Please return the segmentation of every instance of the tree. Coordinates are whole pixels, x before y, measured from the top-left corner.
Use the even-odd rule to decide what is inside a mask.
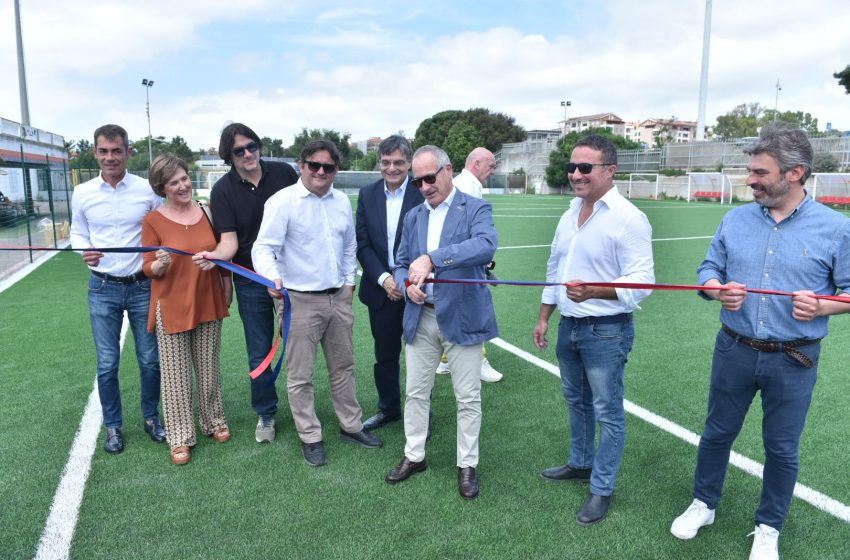
[[[590,128],[582,132],[574,131],[559,139],[555,150],[550,153],[548,165],[545,172],[546,183],[551,187],[564,187],[569,185],[566,168],[575,144],[581,138],[593,134],[605,137],[611,140],[618,150],[630,150],[643,148],[640,143],[615,134],[606,128]]]
[[[504,143],[525,141],[527,135],[524,129],[516,124],[514,118],[502,113],[494,113],[484,108],[476,108],[465,111],[451,110],[439,112],[420,123],[415,135],[415,147],[431,144],[445,148],[450,133],[455,125],[462,122],[472,127],[477,133],[478,143],[471,148],[482,146],[494,152],[499,151]],[[456,129],[453,141],[457,142],[459,133]],[[452,157],[453,163],[456,158]]]
[[[283,142],[281,139],[275,139],[265,136],[261,138],[262,148],[262,155],[270,157],[282,157],[284,153]]]
[[[812,171],[816,173],[834,173],[840,171],[840,161],[832,153],[823,151],[815,151],[813,161],[813,167]]]
[[[841,71],[833,74],[834,77],[839,80],[839,84],[844,87],[847,94],[850,94],[850,64]]]
[[[725,141],[756,136],[761,127],[775,120],[792,123],[803,129],[810,134],[818,133],[818,120],[809,113],[801,111],[777,111],[773,109],[766,109],[758,103],[745,103],[739,105],[724,115],[718,117],[717,124],[714,129],[716,136]]]
[[[481,136],[476,128],[467,122],[461,120],[454,123],[449,130],[446,138],[442,146],[448,155],[452,163],[453,168],[458,172],[463,169],[467,156],[473,149],[482,144]]]
[[[753,103],[744,103],[737,106],[733,109],[725,114],[717,118],[717,124],[714,129],[715,135],[722,140],[726,141],[734,139],[755,136],[758,134],[759,119],[763,116],[765,109],[758,102]]]
[[[349,143],[350,137],[350,133],[343,134],[335,130],[329,129],[308,129],[305,127],[295,136],[293,144],[286,151],[293,155],[289,156],[299,158],[303,147],[312,140],[323,139],[333,142],[339,150],[341,155],[341,159],[340,170],[346,170],[351,168],[351,148]]]
[[[804,130],[809,134],[814,134],[818,133],[818,119],[813,117],[810,113],[799,111],[790,111],[778,112],[772,109],[766,109],[762,117],[759,121],[759,126],[763,126],[766,124],[775,120],[795,124]]]
[[[99,167],[95,158],[92,145],[90,141],[86,139],[82,139],[75,142],[71,142],[71,149],[75,149],[74,155],[69,159],[69,166],[78,169],[98,169]]]

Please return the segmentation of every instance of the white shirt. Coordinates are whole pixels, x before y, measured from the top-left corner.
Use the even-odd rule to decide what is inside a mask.
[[[408,184],[408,179],[406,176],[403,183],[393,192],[388,189],[385,180],[384,185],[384,191],[386,198],[387,232],[388,263],[389,270],[393,270],[395,266],[394,253],[394,245],[406,189]],[[383,286],[384,280],[392,274],[385,272],[380,275],[377,282],[379,286]]]
[[[478,198],[483,198],[483,185],[471,172],[464,168],[459,175],[453,178],[454,186],[466,194]]]
[[[441,203],[436,208],[432,208],[426,200],[424,204],[429,213],[426,247],[426,251],[429,253],[439,248],[442,231],[451,205],[457,191],[454,187],[448,197]],[[433,284],[429,283],[424,285],[426,294],[426,301],[432,302],[433,290]],[[427,277],[434,278],[433,272]]]
[[[142,221],[146,214],[162,206],[162,198],[155,193],[146,179],[125,172],[124,177],[114,188],[99,175],[75,188],[72,197],[72,223],[70,233],[72,247],[79,250],[95,247],[137,247],[141,245]],[[142,270],[142,253],[105,253],[94,270],[115,276],[130,276]]]
[[[348,196],[332,187],[324,197],[320,198],[306,189],[300,178],[295,185],[277,192],[266,201],[261,226],[252,250],[252,260],[257,272],[270,279],[280,278],[284,287],[299,291],[315,291],[355,284],[356,262],[356,239],[351,206]]]
[[[652,234],[651,227],[645,215],[627,200],[613,187],[595,204],[591,216],[582,226],[578,226],[579,213],[584,203],[582,198],[573,198],[569,209],[562,215],[553,240],[547,267],[546,281],[564,283],[576,279],[588,282],[655,283],[651,240]],[[557,304],[561,314],[569,317],[605,316],[631,312],[638,308],[638,303],[650,295],[651,290],[616,289],[617,300],[592,299],[579,303],[568,300],[565,286],[550,286],[543,289],[542,304]]]

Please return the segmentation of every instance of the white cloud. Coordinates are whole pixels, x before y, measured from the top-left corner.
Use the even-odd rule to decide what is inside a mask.
[[[332,3],[317,12],[314,4],[248,0],[237,5],[225,1],[73,4],[44,0],[28,1],[25,24],[31,103],[41,117],[34,124],[77,139],[107,119],[125,123],[134,138],[145,134],[144,93],[135,76],[157,77],[157,87],[150,92],[153,134],[184,136],[192,147],[213,146],[225,121],[242,119],[262,134],[290,140],[301,127],[338,129],[359,139],[403,130],[411,136],[420,122],[438,111],[482,106],[509,114],[527,128],[554,128],[564,115],[560,100],[571,99],[570,116],[611,111],[626,119],[672,116],[696,120],[702,44],[703,2],[608,0],[603,15],[569,21],[555,34],[515,27],[508,11],[502,26],[450,32],[442,20],[432,25],[418,6],[398,12],[383,7],[360,10]],[[811,0],[805,8],[766,0],[714,0],[707,123],[740,103],[756,101],[773,108],[776,78],[782,82],[778,108],[806,111],[838,128],[850,129],[850,101],[831,74],[850,63],[850,36],[844,28],[850,17],[850,5],[843,1]],[[222,30],[253,18],[285,20],[294,17],[297,25],[256,37],[255,48],[230,44]],[[15,84],[14,38],[0,37],[0,79]],[[193,49],[216,61],[211,68],[200,58],[188,64],[199,66],[207,81],[188,77],[190,68],[173,68],[177,55]],[[0,88],[0,115],[17,117],[17,88]],[[534,8],[557,22],[562,9],[558,3],[537,2]],[[11,21],[11,5],[0,9],[0,21]],[[483,6],[458,8],[466,19]],[[177,70],[170,83],[159,76]],[[121,90],[115,77],[132,83]],[[116,19],[123,25],[106,25]]]

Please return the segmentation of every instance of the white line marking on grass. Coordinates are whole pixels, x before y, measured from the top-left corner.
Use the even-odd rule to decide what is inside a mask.
[[[700,436],[624,398],[624,407],[626,411],[642,420],[695,446],[699,444]],[[815,507],[845,522],[850,524],[850,507],[824,494],[797,482],[795,486],[794,495]],[[499,338],[494,338],[490,342],[503,349],[556,376],[560,377],[559,368],[554,365],[535,356]],[[759,479],[763,478],[763,465],[736,452],[732,451],[730,458],[730,463],[747,473]]]
[[[670,241],[699,240],[708,239],[712,239],[714,236],[697,236],[693,237],[665,238],[657,238],[652,240],[653,242]],[[536,248],[550,248],[552,244],[545,244],[543,245],[535,245],[513,246],[498,247],[498,250],[525,249]]]
[[[28,275],[41,265],[59,253],[56,251],[46,251],[36,257],[33,263],[28,263],[4,280],[0,280],[0,293],[1,293]],[[71,241],[67,240],[59,244],[59,248],[67,247]]]
[[[64,468],[62,477],[56,491],[35,556],[35,560],[64,560],[69,558],[70,547],[78,519],[80,507],[91,466],[91,462],[102,421],[102,411],[95,378],[94,386],[89,396],[80,424],[69,453],[69,458]],[[126,316],[123,321],[119,347],[123,350],[129,325]]]

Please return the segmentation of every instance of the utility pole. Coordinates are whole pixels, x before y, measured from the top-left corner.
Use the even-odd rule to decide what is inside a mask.
[[[778,113],[778,102],[779,92],[780,92],[782,88],[781,87],[779,78],[777,78],[776,87],[775,85],[776,90],[775,99],[775,105],[773,119],[774,123],[777,119]]]

